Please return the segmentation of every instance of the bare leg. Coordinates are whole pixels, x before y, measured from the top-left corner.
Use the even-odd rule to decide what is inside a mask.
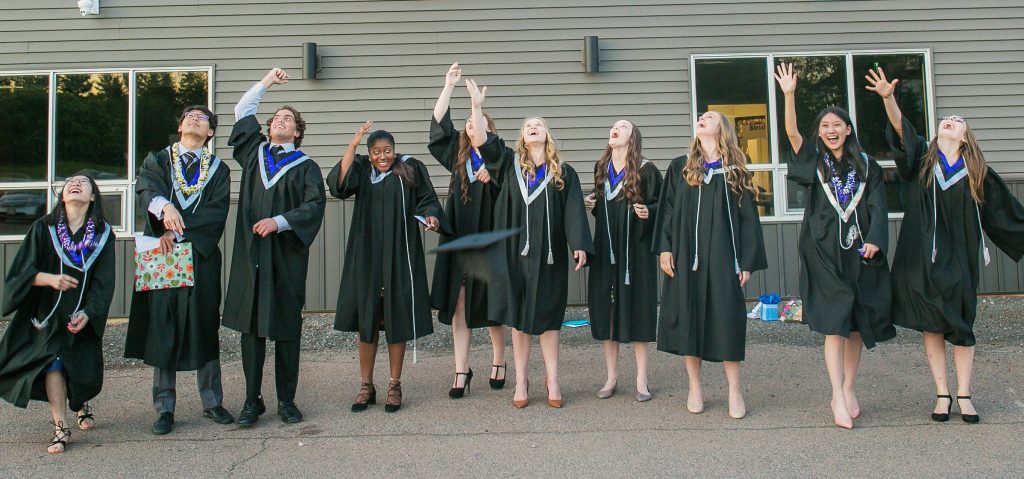
[[[840,427],[849,429],[854,426],[850,416],[843,391],[844,377],[844,361],[846,338],[838,335],[827,335],[825,339],[824,350],[825,362],[831,385],[832,393],[832,401],[831,406],[833,411],[835,424]]]
[[[452,320],[452,330],[454,347],[455,369],[456,373],[467,373],[469,369],[468,360],[472,333],[467,326],[465,320],[465,287],[463,286],[460,290],[457,303]],[[456,374],[454,380],[452,387],[463,387],[465,382],[465,375],[461,374]]]
[[[617,383],[617,360],[619,349],[619,343],[616,341],[609,340],[601,342],[606,365],[607,376],[606,381],[601,390],[608,390],[616,387]]]
[[[514,361],[514,365],[516,373],[516,383],[514,395],[514,400],[522,401],[528,399],[528,365],[532,341],[532,337],[528,334],[512,329],[512,340]]]
[[[954,360],[954,364],[956,369],[958,396],[971,396],[971,385],[975,347],[953,346]],[[977,413],[970,399],[962,399],[957,401],[962,415],[975,415]]]
[[[505,363],[505,347],[506,327],[500,326],[493,326],[488,328],[492,347],[492,365],[503,366]],[[496,368],[492,367],[490,379],[502,380],[506,378],[506,368]]]
[[[539,340],[546,373],[546,385],[548,389],[548,399],[560,400],[562,397],[560,390],[558,375],[559,346],[560,340],[560,332],[556,330],[542,333]]]
[[[68,427],[65,423],[65,416],[67,405],[67,390],[65,380],[61,371],[57,370],[46,374],[44,381],[48,400],[53,421],[56,425],[55,432],[61,427]],[[55,444],[47,449],[47,453],[54,454],[62,453],[65,447],[59,444]],[[63,437],[64,441],[68,441],[71,437]],[[60,432],[56,432],[60,436]]]
[[[855,383],[859,367],[863,345],[862,335],[858,332],[851,332],[845,344],[844,357],[844,375],[843,390],[847,406],[851,419],[855,419],[859,417],[861,412],[855,393]]]
[[[927,359],[935,384],[936,390],[936,395],[949,395],[949,391],[947,379],[946,352],[944,335],[936,333],[923,332],[923,338],[924,346]],[[941,414],[946,414],[951,406],[951,399],[941,398],[937,398],[935,407],[932,413]]]
[[[398,343],[389,343],[388,346],[389,361],[391,380],[400,380],[402,374],[404,358],[407,346],[407,342],[400,342]]]
[[[701,382],[702,366],[702,359],[694,356],[686,356],[684,357],[689,383],[689,389],[687,403],[687,408],[690,412],[695,413],[703,412],[703,399]]]
[[[645,394],[649,394],[648,381],[649,342],[634,342],[633,345],[636,361],[637,372],[636,383],[636,391]]]
[[[724,361],[723,365],[728,384],[729,394],[728,407],[729,411],[728,413],[730,417],[737,419],[743,418],[746,414],[746,410],[740,378],[741,378],[741,367],[742,363],[737,361]]]
[[[358,352],[360,368],[361,382],[364,384],[372,384],[375,364],[375,359],[378,349],[379,333],[375,333],[370,343],[359,341],[358,346]]]

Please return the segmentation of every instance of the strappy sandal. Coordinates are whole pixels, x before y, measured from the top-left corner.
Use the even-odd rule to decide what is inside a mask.
[[[95,418],[91,412],[91,408],[88,404],[84,404],[82,410],[79,411],[77,417],[78,428],[83,431],[89,430],[93,428],[95,424]],[[86,424],[86,421],[92,421],[92,424]]]
[[[489,378],[489,384],[490,388],[494,390],[498,390],[503,389],[506,383],[506,374],[502,373],[503,370],[507,371],[507,362],[502,365],[496,365],[492,364],[492,376],[494,377]],[[497,379],[499,373],[501,373],[502,379]]]
[[[50,454],[60,454],[66,451],[67,446],[70,435],[70,429],[65,427],[62,421],[57,422],[51,421],[50,423],[54,428],[54,435],[48,446],[47,452]],[[60,451],[52,451],[49,449],[58,444],[62,445]]]
[[[385,412],[391,413],[396,412],[401,408],[402,402],[402,396],[401,381],[392,379],[389,383],[387,393],[387,399],[385,405]]]
[[[351,411],[356,412],[364,411],[369,407],[367,405],[376,404],[376,390],[373,383],[362,383],[355,402],[351,406]]]

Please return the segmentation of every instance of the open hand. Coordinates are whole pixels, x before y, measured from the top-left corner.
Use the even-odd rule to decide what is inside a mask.
[[[899,80],[895,79],[889,82],[881,68],[869,69],[869,73],[865,77],[865,78],[869,84],[865,88],[870,91],[873,91],[879,95],[884,99],[891,97]]]
[[[474,79],[466,79],[465,84],[470,96],[472,107],[480,107],[483,105],[486,95],[487,89],[486,85],[480,89]]]
[[[777,66],[776,69],[775,78],[780,88],[784,94],[790,94],[795,92],[797,83],[797,76],[794,72],[792,63],[784,63]]]

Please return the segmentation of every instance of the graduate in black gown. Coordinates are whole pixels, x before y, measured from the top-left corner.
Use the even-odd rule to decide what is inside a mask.
[[[515,300],[498,305],[497,295],[489,295],[488,307],[492,312],[492,319],[513,328],[512,340],[517,383],[512,404],[519,409],[528,405],[528,386],[527,375],[532,336],[539,336],[546,374],[547,403],[556,408],[562,407],[562,396],[558,380],[558,356],[560,332],[567,305],[569,269],[580,271],[586,263],[587,255],[594,253],[579,177],[570,165],[562,162],[560,154],[543,118],[529,117],[524,120],[515,149],[507,147],[500,137],[492,134],[480,149],[485,161],[494,164],[493,169],[501,178],[502,187],[495,211],[495,229],[522,228],[522,232],[507,242],[506,254],[510,275],[506,291],[511,291]],[[475,82],[466,80],[474,104],[482,104],[486,92],[477,88]]]
[[[684,356],[689,380],[687,410],[695,414],[703,412],[704,406],[701,381],[702,361],[723,362],[729,389],[728,415],[735,419],[744,418],[746,411],[740,379],[741,364],[745,357],[746,315],[743,287],[754,271],[766,269],[767,263],[756,203],[757,194],[746,166],[746,157],[740,148],[732,122],[720,112],[709,111],[699,117],[689,154],[672,161],[667,172],[658,212],[655,249],[660,255],[661,268],[666,273],[658,335],[658,349]]]
[[[466,235],[493,229],[493,212],[500,185],[493,181],[478,149],[495,129],[490,117],[479,112],[479,106],[474,107],[470,117],[466,119],[464,131],[456,130],[450,116],[449,103],[453,89],[461,78],[462,71],[455,62],[445,76],[445,85],[434,108],[430,129],[430,142],[428,147],[432,155],[451,175],[449,194],[445,206],[445,213],[452,225],[454,236],[441,236],[440,245]],[[468,275],[458,253],[438,253],[435,261],[431,295],[431,306],[437,309],[439,321],[452,327],[455,368],[455,378],[448,396],[456,400],[469,392],[473,374],[469,364],[469,355],[473,329],[487,327],[492,347],[492,364],[489,382],[492,389],[501,389],[505,382],[505,326],[487,320],[487,284]]]
[[[612,126],[606,147],[595,167],[595,189],[584,201],[595,218],[594,248],[596,253],[589,259],[588,288],[588,302],[593,338],[602,342],[607,374],[606,382],[596,395],[601,399],[612,397],[617,388],[617,360],[620,343],[633,343],[637,367],[635,399],[641,403],[651,399],[647,381],[647,369],[650,343],[656,340],[658,291],[658,258],[652,251],[653,229],[662,182],[661,174],[656,166],[642,157],[642,136],[639,128],[627,120],[619,120]]]
[[[793,154],[787,178],[808,191],[799,241],[799,251],[801,263],[800,291],[803,302],[803,318],[812,330],[825,335],[825,360],[832,388],[832,407],[836,426],[850,429],[861,411],[854,390],[862,349],[894,337],[896,333],[891,320],[891,285],[886,255],[888,239],[887,207],[883,174],[878,164],[863,152],[847,112],[839,107],[830,107],[821,111],[813,123],[812,139],[806,141],[797,128],[795,100],[797,77],[791,64],[778,65],[775,77],[785,97],[785,126]]]
[[[49,214],[33,223],[6,271],[2,315],[14,315],[0,342],[0,397],[18,407],[26,408],[30,399],[48,401],[52,415],[53,437],[47,450],[51,454],[63,453],[70,438],[70,428],[65,426],[66,409],[77,411],[77,423],[81,430],[91,429],[95,423],[87,402],[99,394],[103,380],[103,355],[101,341],[114,290],[115,268],[114,234],[104,218],[100,191],[92,177],[76,174],[66,180],[56,206]]]
[[[991,258],[984,235],[1016,262],[1024,253],[1024,209],[1001,178],[987,165],[976,138],[966,121],[957,115],[941,118],[936,136],[928,143],[903,115],[894,97],[898,80],[889,81],[881,69],[869,71],[867,88],[881,96],[890,122],[888,135],[899,174],[907,185],[905,196],[906,209],[893,260],[893,315],[895,324],[922,332],[926,354],[936,387],[937,401],[931,417],[938,422],[948,421],[953,400],[948,388],[945,341],[952,344],[957,383],[956,401],[963,421],[976,424],[981,419],[971,401],[971,381],[976,340],[972,329],[977,313],[977,294],[981,260],[987,266]]]
[[[267,122],[268,136],[264,136],[255,115],[262,95],[273,85],[287,83],[288,74],[276,67],[244,94],[235,108],[236,120],[228,143],[233,147],[233,156],[242,168],[238,209],[229,283],[225,300],[223,325],[242,333],[241,346],[243,369],[246,380],[246,400],[238,419],[239,426],[252,426],[266,409],[262,396],[262,381],[267,339],[275,341],[275,375],[279,417],[286,423],[300,422],[303,416],[294,401],[298,382],[301,329],[310,246],[321,228],[326,200],[322,174],[317,163],[299,150],[307,125],[297,110],[288,106],[279,107]]]
[[[207,146],[215,133],[217,118],[206,106],[197,105],[184,108],[179,121],[179,142],[149,154],[144,161],[136,185],[139,204],[147,208],[145,235],[160,238],[162,251],[169,254],[175,241],[189,242],[193,248],[194,286],[133,293],[125,349],[125,357],[141,359],[154,368],[152,396],[158,418],[150,430],[157,435],[167,434],[173,429],[176,400],[176,372],[196,370],[198,388],[205,416],[220,424],[232,424],[235,418],[223,407],[219,340],[221,289],[221,254],[219,242],[223,234],[229,206],[230,170]]]
[[[397,412],[402,404],[401,377],[407,342],[414,341],[414,362],[416,358],[416,339],[431,334],[433,330],[423,246],[418,229],[422,225],[429,231],[450,231],[425,166],[413,157],[396,153],[394,137],[387,131],[379,130],[369,134],[365,143],[370,156],[355,153],[373,125],[368,120],[354,135],[340,162],[328,173],[327,184],[331,195],[343,199],[356,196],[345,256],[334,326],[337,331],[359,332],[358,345],[361,385],[351,411],[363,411],[376,402],[376,389],[372,381],[380,331],[384,332],[388,347],[390,372],[384,411]]]

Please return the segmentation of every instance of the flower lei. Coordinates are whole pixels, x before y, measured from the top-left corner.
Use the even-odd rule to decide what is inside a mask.
[[[837,167],[832,161],[828,153],[825,153],[823,159],[830,172],[830,183],[838,199],[841,204],[846,204],[853,193],[857,184],[856,173],[856,168],[850,168],[845,181],[841,180]]]
[[[62,213],[56,226],[58,238],[63,249],[75,263],[82,264],[89,249],[95,246],[95,222],[92,217],[88,219],[85,225],[85,234],[82,240],[77,242],[72,242],[72,235],[63,214]]]
[[[171,156],[174,180],[178,183],[181,192],[190,196],[201,190],[205,184],[210,170],[210,160],[212,156],[210,149],[204,146],[200,158],[200,170],[197,177],[191,180],[187,180],[184,176],[183,168],[178,153],[179,142],[171,145]]]

